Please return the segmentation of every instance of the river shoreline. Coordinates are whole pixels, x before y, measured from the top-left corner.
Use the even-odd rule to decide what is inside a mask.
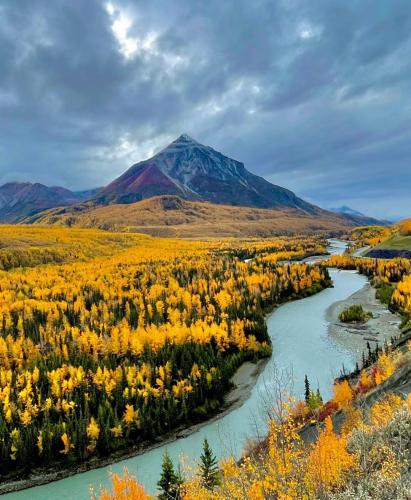
[[[239,407],[248,399],[259,376],[264,370],[269,358],[263,358],[254,363],[247,361],[240,366],[230,380],[234,387],[226,394],[224,403],[217,413],[203,421],[188,427],[182,426],[163,436],[155,443],[141,443],[133,447],[115,452],[108,457],[94,458],[72,467],[62,468],[44,468],[33,469],[27,478],[12,481],[0,484],[0,495],[11,493],[50,483],[95,469],[109,466],[125,459],[137,456],[185,437],[198,431],[204,426],[223,418],[225,415]]]
[[[363,287],[344,300],[336,302],[329,307],[325,314],[325,318],[329,323],[328,331],[330,336],[343,347],[355,350],[357,357],[357,361],[361,361],[362,352],[367,350],[367,342],[374,349],[377,344],[381,346],[386,342],[390,341],[391,337],[398,336],[401,319],[399,315],[390,312],[385,304],[382,303],[375,297],[376,291],[368,281]],[[361,304],[365,310],[372,313],[373,317],[364,324],[350,324],[344,323],[339,320],[339,314],[345,309],[352,305]]]

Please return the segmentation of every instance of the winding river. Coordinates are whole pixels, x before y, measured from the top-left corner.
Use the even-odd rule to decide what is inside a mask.
[[[187,463],[192,463],[200,454],[204,437],[206,437],[215,453],[220,458],[233,454],[238,457],[248,438],[255,435],[256,421],[261,435],[265,434],[264,411],[263,401],[268,399],[273,390],[273,368],[293,379],[295,392],[300,398],[303,392],[304,375],[307,374],[313,388],[319,387],[324,400],[330,399],[333,379],[338,376],[343,365],[348,369],[354,368],[355,361],[355,352],[334,342],[327,334],[328,324],[325,315],[327,308],[334,303],[344,299],[363,287],[367,279],[355,272],[331,270],[330,273],[335,287],[327,289],[314,296],[282,305],[267,317],[268,330],[273,344],[273,354],[257,381],[248,400],[241,406],[217,420],[206,424],[193,434],[113,465],[83,473],[45,485],[4,496],[14,500],[31,498],[29,500],[62,499],[90,500],[89,490],[91,485],[98,490],[100,485],[109,485],[109,469],[119,473],[126,466],[132,475],[136,475],[150,493],[155,492],[161,466],[162,456],[166,447],[175,464],[183,454]],[[334,254],[342,253],[346,247],[344,243],[333,240],[330,244],[329,251]]]

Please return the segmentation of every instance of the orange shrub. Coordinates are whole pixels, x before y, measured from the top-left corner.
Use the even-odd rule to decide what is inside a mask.
[[[369,413],[369,417],[371,424],[377,427],[382,427],[388,424],[392,419],[394,414],[402,404],[402,400],[400,396],[391,393],[383,399],[373,405]]]
[[[344,435],[349,435],[354,428],[358,428],[362,424],[363,420],[361,411],[351,405],[346,408],[345,413],[345,420],[342,427],[341,433]]]
[[[368,374],[366,370],[362,370],[360,374],[359,380],[356,387],[356,392],[360,394],[362,394],[368,392],[374,385],[373,381],[369,374]]]

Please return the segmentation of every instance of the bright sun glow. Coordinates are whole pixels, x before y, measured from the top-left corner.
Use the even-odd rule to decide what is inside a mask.
[[[113,3],[110,2],[106,4],[106,10],[112,20],[111,29],[119,45],[119,50],[125,59],[132,59],[136,56],[143,53],[155,54],[155,42],[157,37],[156,33],[152,32],[140,37],[130,34],[133,27],[133,19],[128,14],[116,7]]]

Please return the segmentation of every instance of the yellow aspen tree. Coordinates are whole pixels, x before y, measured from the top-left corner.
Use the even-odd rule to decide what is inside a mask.
[[[331,490],[335,487],[340,487],[343,485],[346,472],[353,468],[356,461],[356,457],[347,451],[347,438],[344,436],[339,437],[334,433],[332,421],[329,415],[325,421],[325,428],[321,431],[317,440],[313,445],[308,459],[307,478],[308,482],[314,489],[314,491],[327,491]]]

